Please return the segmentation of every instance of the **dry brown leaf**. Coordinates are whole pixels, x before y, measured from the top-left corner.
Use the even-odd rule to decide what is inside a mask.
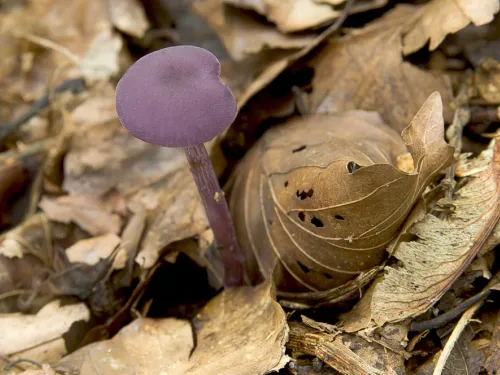
[[[245,9],[251,9],[264,16],[270,21],[275,23],[280,31],[287,32],[293,32],[302,31],[319,27],[330,23],[341,14],[342,9],[333,9],[333,5],[337,6],[345,3],[345,0],[285,0],[281,1],[269,0],[222,0],[226,3]],[[382,7],[387,4],[387,0],[366,0],[364,1],[356,1],[349,13],[352,14]]]
[[[482,0],[479,4],[477,0],[432,0],[421,8],[415,9],[413,17],[408,21],[403,40],[403,53],[407,55],[420,49],[430,40],[429,50],[433,50],[438,47],[448,34],[452,34],[464,28],[471,22],[476,26],[484,25],[492,21],[495,15],[500,9],[500,2],[497,0]]]
[[[119,215],[111,213],[106,207],[103,207],[103,201],[97,197],[86,195],[72,195],[68,196],[64,196],[54,199],[44,197],[39,204],[40,207],[50,220],[64,223],[68,223],[72,221],[93,236],[110,233],[119,233],[121,226],[121,219]]]
[[[142,38],[150,26],[144,10],[142,6],[138,0],[106,0],[111,23],[119,30],[137,38]]]
[[[171,318],[158,320],[150,319],[139,319],[122,329],[113,339],[93,344],[78,351],[67,357],[57,366],[77,370],[81,375],[100,374],[107,373],[117,368],[128,370],[130,374],[156,374],[167,373],[171,375],[189,374],[194,375],[256,375],[279,370],[288,361],[284,353],[284,345],[288,336],[285,314],[277,302],[272,299],[269,283],[255,287],[246,287],[227,289],[208,303],[202,310],[195,320],[194,325],[196,329],[196,347],[193,352],[193,334],[190,322]]]
[[[500,218],[500,172],[498,168],[500,161],[500,144],[496,142],[493,156],[487,169],[470,176],[470,181],[456,193],[456,199],[447,203],[452,205],[453,211],[447,218],[441,219],[429,214],[420,222],[415,225],[412,231],[419,238],[415,241],[401,243],[395,254],[401,265],[397,267],[386,267],[386,273],[383,281],[377,285],[372,302],[372,318],[379,326],[389,321],[397,321],[416,316],[429,309],[444,293],[473,260],[492,231]]]
[[[5,84],[5,94],[15,94],[28,100],[41,95],[49,83],[59,83],[65,79],[78,77],[82,75],[89,79],[106,79],[118,72],[118,55],[122,45],[122,41],[109,20],[105,3],[100,0],[76,0],[69,3],[64,0],[37,0],[16,8],[5,14],[0,14],[0,33],[3,39],[1,44],[11,58],[0,61],[0,84]],[[21,72],[18,71],[20,61],[24,61]]]
[[[247,14],[224,5],[222,0],[198,0],[193,2],[192,6],[194,11],[202,17],[206,19],[209,24],[216,32],[233,59],[240,61],[246,58],[259,53],[266,49],[276,50],[277,49],[294,50],[302,48],[310,44],[314,39],[316,35],[294,36],[284,35],[271,26],[258,21],[251,14]]]
[[[476,69],[475,74],[475,83],[482,97],[488,102],[497,104],[500,103],[500,63],[494,59],[488,58],[482,64],[480,68]]]
[[[72,245],[66,249],[66,253],[70,262],[75,263],[85,263],[91,265],[95,265],[102,259],[110,257],[113,252],[120,244],[120,237],[113,233],[109,233],[104,235],[87,239],[81,240]],[[126,258],[122,264],[114,264],[112,268],[116,269],[123,268]]]
[[[4,355],[12,355],[35,347],[50,346],[52,341],[62,340],[62,335],[68,331],[73,323],[81,321],[88,321],[90,318],[90,312],[84,303],[80,303],[72,305],[64,305],[59,301],[56,300],[46,305],[35,315],[26,315],[17,313],[13,314],[0,314],[0,333],[0,352]]]
[[[138,194],[132,199],[140,202],[154,196],[157,201],[156,209],[152,212],[153,220],[146,234],[140,250],[136,258],[136,262],[144,268],[149,268],[153,266],[162,250],[168,245],[176,241],[196,236],[205,232],[209,227],[208,221],[197,189],[190,172],[187,167],[169,176],[169,178],[157,193],[151,192],[152,196],[142,195],[148,191],[143,191]]]
[[[387,123],[400,132],[409,123],[416,112],[432,92],[439,91],[443,98],[446,121],[450,120],[452,116],[450,104],[451,100],[451,87],[448,80],[443,77],[437,77],[416,67],[402,59],[401,36],[407,23],[414,15],[417,7],[400,5],[382,17],[360,30],[354,31],[345,37],[330,41],[309,63],[315,70],[315,75],[312,81],[313,90],[310,96],[312,111],[316,113],[333,113],[353,109],[373,110],[379,112]]]
[[[240,0],[224,0],[224,2],[242,7],[253,9],[264,16],[270,21],[276,24],[277,28],[283,32],[296,32],[314,28],[330,23],[342,13],[333,9],[330,5],[317,3],[312,0],[283,0],[279,1],[267,0],[254,1]]]
[[[297,119],[267,132],[259,143],[247,156],[237,172],[230,203],[239,239],[246,254],[247,270],[254,280],[261,275],[268,279],[273,271],[276,259],[280,261],[274,276],[279,290],[285,292],[322,291],[337,287],[376,266],[386,257],[385,249],[395,237],[422,191],[439,171],[453,161],[453,148],[445,143],[441,101],[438,93],[434,93],[425,103],[403,134],[404,140],[373,112],[355,111],[326,116],[318,115]],[[407,152],[407,145],[417,168],[411,173],[406,173],[395,168],[397,156]]]

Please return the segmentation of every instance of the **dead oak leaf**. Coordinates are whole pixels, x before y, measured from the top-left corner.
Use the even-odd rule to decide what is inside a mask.
[[[50,220],[65,223],[74,222],[90,234],[94,236],[110,233],[119,233],[121,226],[121,219],[119,215],[110,212],[103,207],[102,200],[97,197],[86,195],[70,195],[61,197],[54,199],[43,197],[39,205]]]
[[[85,263],[89,265],[95,265],[102,259],[110,257],[113,252],[120,244],[120,237],[113,233],[109,233],[104,235],[87,239],[81,240],[66,249],[66,254],[70,263]],[[123,268],[126,261],[126,257],[118,264],[113,265],[114,270]]]
[[[497,0],[483,0],[479,3],[475,0],[432,0],[427,4],[420,8],[415,10],[415,13],[409,22],[403,38],[403,53],[407,55],[420,49],[430,40],[429,50],[433,50],[438,47],[448,34],[452,34],[464,28],[471,22],[476,26],[484,25],[492,21],[495,15],[500,9],[500,2]]]
[[[432,92],[439,91],[443,99],[446,120],[450,120],[452,115],[449,103],[451,102],[451,87],[448,79],[432,75],[403,60],[401,36],[407,23],[413,16],[418,7],[400,5],[382,17],[360,30],[354,30],[348,35],[339,39],[331,40],[308,64],[315,69],[315,75],[312,81],[313,90],[309,97],[312,109],[315,113],[333,113],[353,109],[376,110],[396,130],[401,131],[411,120],[414,115]]]
[[[314,28],[329,23],[340,15],[341,13],[328,4],[321,4],[317,3],[312,0],[283,0],[279,1],[267,0],[250,1],[246,0],[223,0],[227,3],[245,8],[251,8],[267,18],[270,21],[276,24],[277,28],[282,32],[290,33]]]
[[[296,50],[304,47],[310,44],[314,39],[316,35],[294,36],[284,35],[271,26],[261,22],[251,15],[230,7],[224,5],[223,0],[198,0],[192,3],[193,10],[199,15],[207,20],[208,24],[216,31],[222,42],[233,59],[239,61],[256,54],[260,53],[265,49],[269,49],[274,50],[279,49]]]
[[[254,287],[244,287],[227,289],[208,303],[196,318],[194,323],[197,341],[195,351],[191,324],[187,321],[170,318],[164,319],[139,319],[125,327],[111,340],[95,343],[81,349],[62,360],[57,367],[76,370],[82,375],[112,373],[117,370],[131,374],[158,374],[181,375],[185,374],[196,375],[255,375],[280,370],[289,359],[284,355],[284,344],[288,337],[288,329],[284,312],[276,301],[272,298],[269,283]]]
[[[209,225],[199,194],[190,172],[187,168],[178,171],[157,187],[156,191],[141,191],[131,198],[131,206],[137,206],[147,205],[145,201],[153,199],[157,202],[155,208],[151,213],[151,224],[147,231],[139,252],[136,257],[136,261],[141,267],[148,268],[152,267],[165,247],[173,242],[199,235],[206,231]]]
[[[138,0],[107,0],[106,2],[110,20],[113,25],[119,30],[132,36],[138,38],[143,38],[150,25],[143,7]]]
[[[497,139],[494,143],[494,153],[487,169],[469,177],[470,181],[456,192],[456,199],[448,203],[454,207],[453,213],[443,220],[429,214],[411,230],[419,239],[402,243],[395,253],[395,257],[401,262],[401,267],[386,267],[386,273],[383,281],[377,284],[372,301],[372,318],[379,325],[393,321],[398,321],[419,315],[429,309],[444,293],[473,260],[495,227],[500,218],[500,144]]]
[[[48,344],[54,340],[61,339],[63,334],[67,332],[73,323],[80,321],[88,321],[90,318],[90,312],[84,303],[80,303],[71,305],[63,305],[60,301],[56,300],[46,305],[35,315],[26,315],[18,313],[10,314],[0,314],[0,331],[2,334],[0,337],[0,352],[4,355],[11,355],[36,346],[42,346]]]

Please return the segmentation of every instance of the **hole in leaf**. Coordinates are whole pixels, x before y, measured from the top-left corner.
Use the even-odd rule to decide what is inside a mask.
[[[303,264],[299,261],[297,261],[297,264],[301,269],[304,273],[308,273],[310,271],[308,267]]]
[[[335,219],[343,221],[344,220],[346,219],[342,216],[340,215],[335,215]]]
[[[323,273],[323,276],[326,278],[331,280],[332,278],[333,280],[333,276],[327,273]]]
[[[357,170],[361,168],[358,164],[352,161],[351,161],[347,163],[347,169],[350,174],[354,173]]]
[[[285,188],[288,187],[289,183],[290,182],[286,181],[285,180],[284,185]]]
[[[311,198],[313,196],[314,192],[314,190],[312,189],[310,189],[306,192],[305,190],[301,191],[297,190],[296,192],[296,196],[301,200],[303,200],[307,198]]]
[[[306,145],[302,145],[292,150],[292,153],[296,153],[304,150],[304,148],[305,150],[307,146]]]
[[[324,227],[324,226],[323,222],[319,219],[315,217],[314,216],[311,220],[311,224],[312,224],[317,227]]]
[[[304,212],[300,212],[299,211],[298,216],[301,221],[305,221],[305,216]]]

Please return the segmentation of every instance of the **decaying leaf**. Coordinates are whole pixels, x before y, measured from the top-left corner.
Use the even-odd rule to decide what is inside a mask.
[[[278,266],[274,271],[274,278],[281,292],[318,292],[337,287],[378,265],[385,258],[387,245],[394,239],[423,190],[439,172],[453,161],[453,148],[445,143],[441,100],[438,93],[433,93],[403,133],[403,139],[373,112],[353,111],[335,115],[316,115],[293,120],[267,132],[259,143],[246,157],[237,172],[230,203],[241,246],[246,252],[246,266],[253,279],[271,277],[277,258]],[[397,156],[407,152],[407,147],[412,155],[416,169],[409,174],[395,168]]]
[[[315,69],[310,97],[312,110],[317,113],[333,113],[353,109],[375,110],[381,114],[384,120],[396,130],[401,131],[410,121],[419,108],[433,91],[439,91],[442,95],[446,120],[451,120],[451,88],[448,79],[435,76],[418,68],[402,59],[402,35],[408,22],[419,8],[407,5],[399,5],[379,19],[360,30],[355,31],[343,38],[331,40],[308,64]]]
[[[139,38],[143,37],[149,26],[149,22],[146,16],[143,8],[139,1],[135,0],[107,0],[107,8],[109,12],[110,22],[119,30],[132,36]]]
[[[87,79],[106,79],[118,72],[118,55],[122,47],[122,40],[114,30],[108,16],[105,2],[98,0],[78,0],[68,3],[63,0],[38,0],[16,7],[6,14],[0,14],[0,30],[9,60],[0,62],[0,76],[7,78],[2,83],[10,94],[16,94],[25,99],[40,97],[52,78],[53,83],[59,83],[65,79],[79,77],[83,74]],[[15,73],[20,61],[25,61],[20,75]]]
[[[281,1],[261,0],[254,9],[261,12],[267,19],[275,23],[280,31],[285,32],[295,32],[313,28],[329,23],[340,15],[340,12],[335,10],[330,6],[326,4],[321,4],[317,3],[312,0],[285,0]],[[242,1],[233,0],[229,3],[237,3]]]
[[[271,0],[223,0],[225,3],[246,9],[251,9],[264,16],[270,21],[274,23],[280,31],[289,33],[318,28],[329,24],[341,14],[342,10],[333,8],[332,5],[341,5],[345,3],[345,0],[283,0],[279,1]],[[357,13],[384,6],[388,0],[369,0],[367,1],[357,1],[352,8],[350,13]]]
[[[500,172],[498,167],[500,162],[500,143],[492,142],[494,152],[487,169],[470,176],[467,184],[457,191],[455,200],[445,203],[454,208],[446,218],[441,219],[429,214],[412,228],[412,232],[419,238],[415,241],[402,243],[395,253],[396,258],[401,262],[399,267],[386,267],[386,273],[383,281],[377,285],[372,302],[372,318],[379,326],[388,321],[397,321],[416,316],[429,309],[451,285],[473,260],[492,231],[500,218],[499,202],[500,192]]]
[[[54,199],[44,197],[40,203],[40,207],[50,220],[65,223],[74,222],[91,235],[98,235],[110,233],[118,234],[121,228],[121,217],[115,213],[110,212],[109,208],[103,207],[103,201],[97,197],[81,195],[73,195],[71,196],[64,196]]]
[[[438,47],[448,34],[452,34],[462,29],[472,22],[476,26],[484,25],[492,21],[494,16],[500,9],[500,2],[497,0],[483,0],[480,4],[475,0],[433,0],[414,12],[413,19],[409,20],[407,28],[403,40],[403,53],[407,55],[420,49],[430,40],[429,49],[433,50]]]
[[[144,268],[150,268],[156,261],[162,250],[170,243],[202,234],[210,227],[197,190],[190,172],[187,167],[171,175],[158,192],[144,190],[135,196],[133,202],[144,202],[149,198],[158,199],[155,208],[152,212],[152,222],[146,234],[136,258],[136,262]]]
[[[294,50],[302,48],[314,41],[315,35],[295,36],[282,34],[271,26],[258,21],[251,14],[247,14],[235,9],[225,6],[222,0],[196,0],[192,5],[194,11],[201,16],[206,19],[209,24],[217,33],[232,58],[239,61],[256,54],[268,48],[273,50],[282,49]]]
[[[478,89],[482,97],[489,102],[494,103],[500,103],[500,63],[493,59],[489,58],[482,63],[481,67],[476,70],[475,75],[475,82]]]
[[[90,318],[90,312],[84,303],[80,303],[71,305],[62,305],[61,301],[56,300],[43,307],[36,315],[12,314],[0,314],[0,343],[0,352],[3,355],[13,355],[30,349],[51,346],[54,341],[64,341],[62,336],[67,333],[73,323],[81,321],[88,321]]]
[[[116,234],[108,233],[108,234],[92,238],[81,240],[66,249],[66,253],[70,262],[75,263],[85,263],[91,265],[98,264],[99,260],[108,258],[119,245],[120,243],[120,239]],[[123,268],[123,263],[120,267]]]
[[[194,321],[196,332],[196,346],[194,350],[193,333],[189,321],[169,318],[156,320],[152,319],[139,319],[122,329],[113,339],[89,345],[65,358],[57,367],[79,371],[80,375],[101,374],[114,369],[126,369],[132,374],[156,374],[167,373],[171,375],[191,374],[195,375],[256,375],[278,370],[284,366],[288,359],[284,354],[284,345],[288,337],[288,330],[284,312],[276,301],[272,298],[269,283],[254,287],[244,287],[225,290],[206,305]]]

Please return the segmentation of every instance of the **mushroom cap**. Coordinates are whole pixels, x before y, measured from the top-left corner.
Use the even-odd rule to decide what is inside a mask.
[[[211,52],[199,47],[185,45],[165,48],[146,55],[138,60],[127,70],[118,83],[116,90],[116,107],[120,123],[135,137],[146,142],[168,147],[184,147],[195,146],[211,140],[225,130],[234,120],[237,113],[237,105],[231,91],[220,79],[220,62]]]

